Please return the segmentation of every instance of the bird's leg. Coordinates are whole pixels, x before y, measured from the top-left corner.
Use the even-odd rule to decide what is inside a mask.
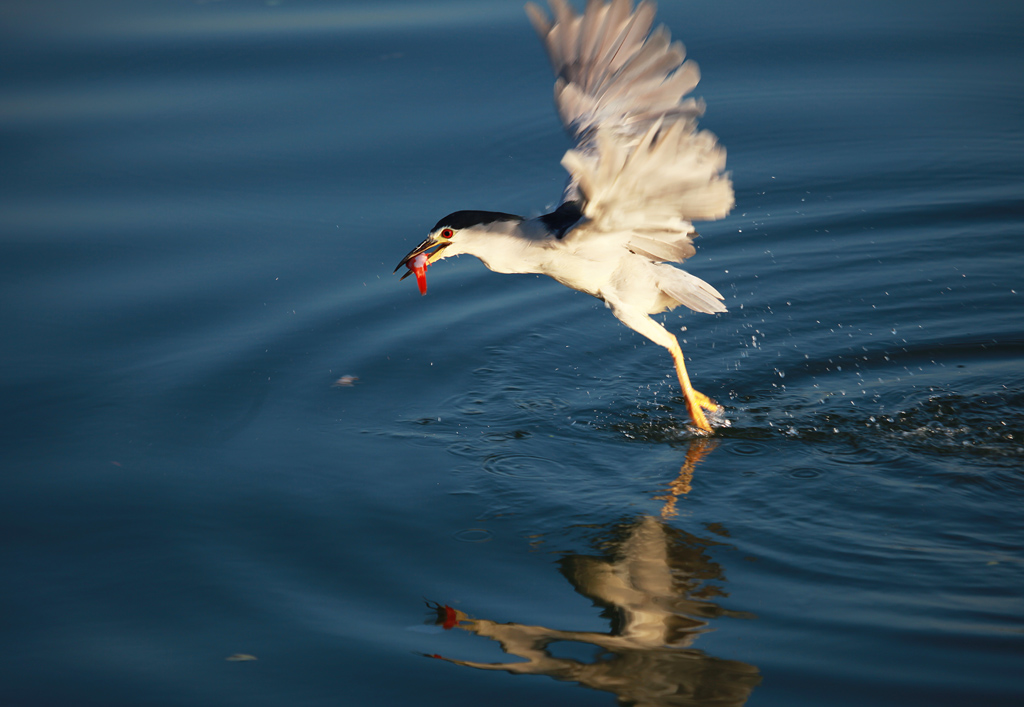
[[[715,412],[721,409],[719,405],[707,396],[697,391],[692,387],[687,373],[683,354],[676,340],[672,336],[672,345],[668,347],[673,359],[677,374],[690,415],[694,425],[705,432],[711,432],[712,429],[706,418],[705,411]]]
[[[693,424],[702,431],[708,433],[712,432],[712,428],[708,422],[704,411],[715,412],[721,409],[718,404],[692,387],[685,366],[684,358],[676,337],[642,311],[625,305],[621,300],[605,295],[605,301],[617,318],[632,329],[658,344],[669,350],[673,358],[679,380]]]

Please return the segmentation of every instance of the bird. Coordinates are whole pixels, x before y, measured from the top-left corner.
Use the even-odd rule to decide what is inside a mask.
[[[710,434],[724,408],[692,386],[677,337],[651,316],[680,306],[711,315],[727,311],[721,293],[705,281],[673,265],[695,255],[693,222],[725,218],[735,203],[731,175],[725,171],[726,153],[715,135],[696,126],[705,109],[703,101],[687,96],[698,84],[700,71],[663,24],[652,30],[656,9],[654,3],[643,0],[634,7],[632,0],[590,0],[581,14],[564,0],[548,0],[552,16],[531,1],[524,9],[548,53],[555,77],[554,100],[559,117],[575,145],[560,160],[569,176],[559,204],[550,212],[532,218],[497,211],[460,210],[441,218],[423,241],[403,258],[394,272],[405,266],[415,273],[425,295],[425,268],[444,258],[462,254],[473,255],[495,273],[541,273],[570,288],[599,298],[620,322],[670,352],[695,433]]]

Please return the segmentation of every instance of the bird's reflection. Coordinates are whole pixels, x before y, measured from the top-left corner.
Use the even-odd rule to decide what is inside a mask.
[[[692,481],[696,468],[714,449],[717,445],[717,440],[706,438],[698,438],[691,441],[688,447],[685,460],[676,479],[669,485],[664,495],[655,497],[656,500],[661,500],[665,502],[661,512],[661,517],[665,519],[673,517],[678,514],[676,508],[679,497],[688,494],[692,488]]]
[[[751,618],[749,614],[727,610],[712,599],[726,594],[719,586],[725,579],[721,566],[710,558],[709,550],[723,542],[689,534],[648,515],[628,522],[614,524],[595,541],[600,555],[571,554],[561,559],[560,570],[576,591],[592,600],[610,622],[609,632],[575,631],[478,619],[442,604],[432,604],[438,626],[461,629],[497,641],[505,652],[520,659],[513,662],[490,663],[431,656],[465,667],[547,676],[615,694],[621,705],[743,705],[761,678],[755,665],[713,657],[691,646],[699,635],[709,630],[709,621],[723,616]],[[705,447],[696,461],[710,450]]]

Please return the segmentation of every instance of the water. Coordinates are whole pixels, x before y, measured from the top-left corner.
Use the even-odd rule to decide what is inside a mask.
[[[707,441],[690,435],[667,353],[619,325],[597,301],[535,276],[496,276],[468,257],[431,268],[429,297],[390,271],[441,215],[465,207],[535,214],[556,202],[564,176],[557,162],[568,145],[550,105],[550,71],[518,3],[91,2],[6,3],[0,11],[0,371],[3,459],[0,702],[11,705],[616,704],[857,705],[1018,704],[1024,694],[1024,477],[1024,260],[1024,11],[1013,3],[662,3],[659,14],[702,67],[707,126],[727,145],[738,205],[726,220],[705,225],[690,270],[725,292],[728,315],[670,314],[698,388],[726,404],[728,424]]]

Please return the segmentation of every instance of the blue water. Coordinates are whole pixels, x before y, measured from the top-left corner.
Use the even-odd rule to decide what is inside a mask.
[[[390,271],[441,215],[467,207],[536,215],[557,202],[565,175],[557,162],[569,145],[551,106],[551,70],[518,2],[25,2],[0,5],[0,631],[0,705],[616,705],[1020,705],[1024,692],[1024,24],[1020,3],[663,1],[658,14],[703,68],[704,123],[727,147],[738,203],[729,218],[705,225],[688,269],[726,294],[727,315],[670,314],[697,387],[726,405],[727,424],[708,440],[691,436],[668,354],[616,322],[597,301],[535,276],[497,276],[469,257],[431,267],[428,297]]]

